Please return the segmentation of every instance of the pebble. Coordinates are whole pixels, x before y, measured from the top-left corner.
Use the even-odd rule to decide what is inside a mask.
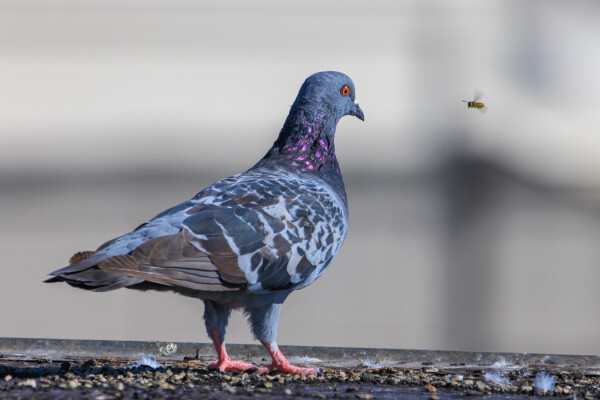
[[[186,373],[184,372],[180,372],[182,373],[179,373],[173,376],[173,380],[174,379],[177,381],[179,381],[185,378],[186,377]]]
[[[363,373],[360,379],[363,382],[373,382],[375,378],[374,374],[370,373]]]
[[[481,381],[477,381],[475,387],[476,385],[477,390],[478,390],[483,393],[486,393],[490,391],[490,387]]]
[[[525,393],[529,393],[533,391],[533,387],[525,385],[521,387],[521,392]]]
[[[424,386],[424,389],[428,391],[429,392],[435,393],[437,391],[436,387],[432,386],[434,385],[428,384]]]
[[[221,390],[228,393],[233,394],[237,393],[236,392],[236,389],[225,382],[224,381],[221,385]]]
[[[80,386],[81,385],[80,382],[77,381],[72,379],[72,380],[67,381],[67,387],[70,389],[74,389]]]
[[[30,387],[35,389],[37,386],[37,382],[34,380],[36,379],[27,379],[24,381],[19,383],[19,387],[20,386]]]

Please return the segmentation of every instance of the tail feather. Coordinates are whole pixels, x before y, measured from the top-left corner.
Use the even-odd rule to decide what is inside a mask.
[[[100,292],[108,291],[141,283],[143,280],[126,276],[105,272],[98,268],[98,264],[110,257],[105,254],[99,254],[93,251],[85,251],[77,253],[71,257],[69,266],[57,270],[51,273],[52,277],[44,281],[45,283],[65,282],[74,287]]]
[[[144,282],[141,280],[123,276],[113,276],[108,279],[101,281],[88,282],[79,280],[73,277],[66,278],[61,276],[57,276],[45,280],[46,283],[64,282],[70,285],[70,286],[95,292],[104,292],[126,287],[137,285]]]
[[[66,276],[84,271],[97,266],[101,262],[110,256],[100,253],[95,253],[87,258],[84,258],[67,266],[54,271],[50,273],[50,275],[61,276]],[[70,260],[75,260],[81,258],[80,254],[88,252],[80,252],[72,256]]]
[[[69,260],[69,265],[72,265],[84,260],[92,256],[97,252],[93,251],[83,251],[81,252],[75,253]]]

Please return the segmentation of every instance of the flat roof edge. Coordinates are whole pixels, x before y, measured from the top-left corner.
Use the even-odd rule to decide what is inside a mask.
[[[537,365],[600,368],[600,356],[594,355],[543,354],[531,353],[489,352],[364,348],[308,346],[288,346],[282,345],[281,350],[288,357],[302,358],[306,363],[323,363],[329,365],[342,365],[372,363],[378,363],[385,366],[392,366],[410,364],[433,365],[461,365],[506,367],[512,365]],[[101,340],[40,338],[20,338],[0,337],[0,358],[37,358],[59,359],[78,358],[107,358],[136,359],[142,354],[154,354],[158,360],[180,360],[186,357],[204,359],[211,359],[216,357],[213,345],[209,343]],[[263,346],[256,344],[227,344],[228,352],[232,358],[253,359],[269,358]]]

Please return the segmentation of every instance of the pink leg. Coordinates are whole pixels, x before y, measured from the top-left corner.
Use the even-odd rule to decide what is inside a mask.
[[[272,357],[272,364],[268,366],[259,368],[258,373],[262,373],[274,371],[296,375],[302,374],[303,375],[317,375],[321,372],[319,368],[308,368],[295,366],[289,363],[275,343],[271,344],[263,341],[261,341]]]
[[[217,369],[222,372],[231,371],[244,371],[253,368],[257,368],[254,364],[236,361],[231,360],[228,355],[226,351],[225,345],[223,339],[223,335],[219,331],[215,329],[210,332],[210,336],[213,341],[218,357],[218,361],[209,365],[208,369]]]

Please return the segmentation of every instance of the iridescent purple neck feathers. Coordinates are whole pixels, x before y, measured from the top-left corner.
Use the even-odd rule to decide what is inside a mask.
[[[263,159],[277,159],[299,171],[317,171],[325,167],[340,172],[338,163],[335,154],[334,137],[337,121],[332,121],[324,111],[308,112],[299,109],[299,112],[290,114],[283,127],[277,140]]]

